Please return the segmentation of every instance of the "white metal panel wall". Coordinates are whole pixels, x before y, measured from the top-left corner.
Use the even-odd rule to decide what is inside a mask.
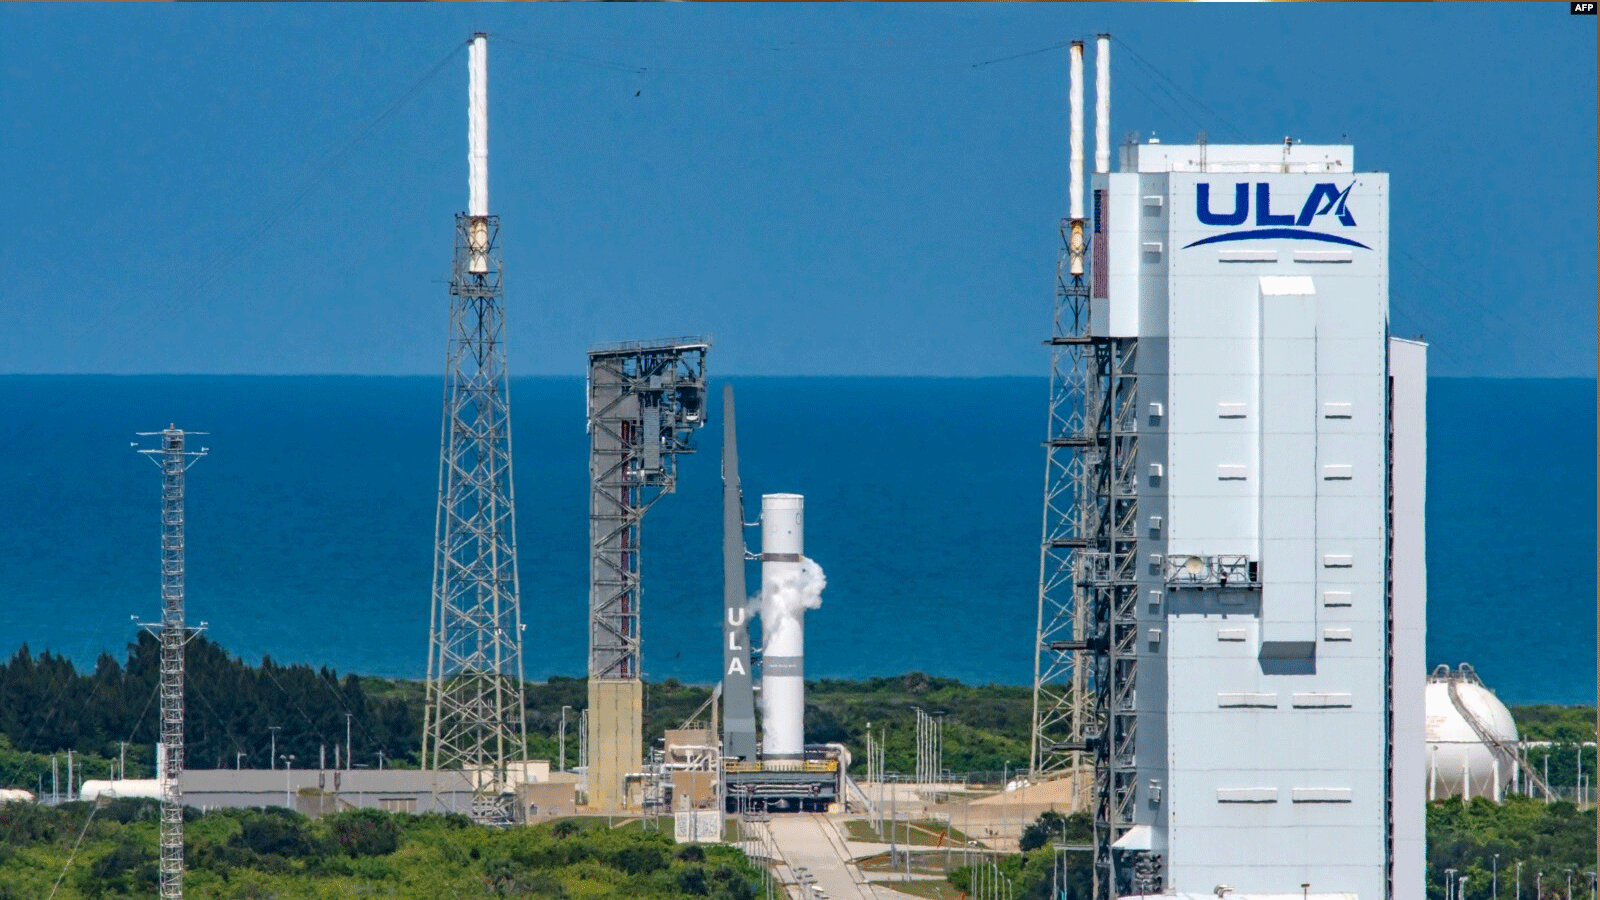
[[[1388,343],[1393,396],[1393,554],[1392,715],[1393,729],[1393,900],[1423,894],[1425,874],[1425,732],[1424,695],[1426,680],[1425,636],[1426,588],[1424,507],[1426,491],[1426,346],[1393,338]]]
[[[1166,335],[1168,278],[1168,262],[1172,250],[1168,226],[1170,218],[1167,202],[1168,189],[1166,175],[1138,175],[1137,202],[1141,225],[1139,299],[1138,314],[1136,320],[1113,323],[1119,328],[1129,328],[1127,335],[1139,335],[1142,344],[1149,338]],[[1150,245],[1156,245],[1159,249],[1151,253]]]
[[[1169,704],[1166,669],[1168,649],[1164,577],[1143,564],[1138,567],[1140,585],[1136,608],[1139,616],[1138,669],[1136,708],[1139,716],[1135,758],[1141,777],[1137,783],[1134,822],[1151,827],[1153,852],[1164,853],[1166,842],[1165,814],[1168,748],[1165,715]],[[1166,341],[1160,336],[1141,335],[1139,342],[1139,401],[1136,420],[1140,434],[1137,467],[1139,490],[1139,548],[1145,559],[1154,554],[1164,554],[1169,532],[1167,506],[1167,410],[1168,378],[1165,373]],[[1156,275],[1153,289],[1146,274],[1140,300],[1144,311],[1156,306],[1160,320],[1164,322],[1165,272]],[[1160,787],[1160,802],[1153,800],[1152,782]],[[1148,640],[1153,628],[1162,636],[1156,643]],[[1160,520],[1160,529],[1151,531],[1152,519]],[[1141,321],[1152,321],[1142,314]]]
[[[1147,183],[1141,196],[1164,189],[1162,264],[1166,271],[1166,401],[1141,386],[1141,403],[1162,403],[1164,433],[1141,435],[1141,472],[1147,460],[1163,464],[1165,553],[1245,553],[1260,561],[1266,590],[1250,600],[1186,591],[1165,594],[1165,767],[1161,769],[1140,750],[1141,783],[1162,776],[1168,891],[1208,893],[1219,883],[1245,893],[1346,892],[1371,900],[1385,896],[1385,725],[1390,703],[1385,690],[1383,382],[1387,309],[1387,177],[1380,174],[1219,174],[1171,172],[1161,187]],[[1263,659],[1261,642],[1290,639],[1315,646],[1314,659]],[[1232,226],[1199,221],[1198,183],[1215,186],[1213,213],[1244,216]],[[1139,325],[1152,334],[1153,308],[1146,297]],[[1248,209],[1234,209],[1238,183],[1245,183]],[[1161,365],[1142,352],[1140,367]],[[1235,799],[1268,794],[1271,801]]]

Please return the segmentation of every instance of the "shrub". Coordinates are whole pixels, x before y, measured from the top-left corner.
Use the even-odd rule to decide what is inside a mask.
[[[110,851],[95,859],[81,878],[80,883],[85,894],[97,898],[109,893],[152,896],[158,888],[159,874],[155,856],[143,843],[124,835]]]
[[[705,858],[705,851],[702,845],[695,843],[683,845],[677,853],[676,858],[681,861],[696,863],[704,862]]]
[[[366,856],[382,856],[394,853],[400,846],[402,833],[399,826],[390,815],[380,810],[362,809],[330,817],[328,821],[334,842],[351,858]]]

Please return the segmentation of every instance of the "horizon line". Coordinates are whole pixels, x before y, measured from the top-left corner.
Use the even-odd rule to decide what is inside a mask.
[[[429,372],[389,373],[345,372],[0,372],[0,378],[62,378],[85,377],[108,378],[443,378],[445,373]],[[856,379],[941,380],[1050,379],[1049,373],[1004,373],[953,375],[940,374],[866,373],[733,373],[709,376],[713,379]],[[1427,379],[1466,380],[1598,380],[1600,374],[1430,374]],[[585,373],[560,373],[509,374],[510,379],[585,379]]]

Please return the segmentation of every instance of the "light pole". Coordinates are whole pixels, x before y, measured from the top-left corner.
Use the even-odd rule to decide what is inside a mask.
[[[236,752],[236,771],[242,769],[242,759],[246,754],[243,752]]]
[[[382,772],[384,764],[384,754],[381,748],[377,751],[378,765],[378,769]]]
[[[1497,865],[1499,853],[1494,853],[1492,861],[1492,900],[1497,900]]]
[[[1459,879],[1457,895],[1457,900],[1464,900],[1465,894],[1465,885],[1468,880],[1468,875],[1461,875]]]
[[[1303,893],[1303,898],[1308,897],[1309,883],[1302,883],[1301,885]]]
[[[345,767],[348,771],[352,766],[351,746],[351,725],[352,713],[346,711],[345,715],[347,722],[347,729],[345,753]]]
[[[1571,900],[1571,890],[1572,872],[1571,868],[1566,870],[1567,880],[1567,900]]]
[[[1520,874],[1523,864],[1523,862],[1519,860],[1516,864],[1515,887],[1515,900],[1520,900]]]
[[[275,763],[277,759],[277,755],[275,750],[276,734],[282,727],[269,725],[268,728],[271,733],[271,744],[269,752],[269,765],[275,769]]]
[[[1536,891],[1535,896],[1536,900],[1542,900],[1542,871],[1536,874]],[[1545,784],[1549,784],[1547,780]]]
[[[567,712],[573,708],[569,705],[563,705],[561,709],[561,717],[558,730],[559,758],[559,771],[566,772],[565,759],[565,748],[567,724]]]
[[[296,757],[290,753],[279,757],[286,762],[285,808],[293,810],[291,794],[292,764]]]
[[[1455,883],[1455,874],[1457,870],[1453,868],[1445,868],[1446,877],[1445,881],[1446,891],[1446,900],[1452,900]]]

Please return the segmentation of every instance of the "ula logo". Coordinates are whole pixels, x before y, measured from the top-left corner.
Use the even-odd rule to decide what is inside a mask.
[[[1254,183],[1254,229],[1231,231],[1197,240],[1184,248],[1220,242],[1280,238],[1320,241],[1371,249],[1366,245],[1347,237],[1308,228],[1320,217],[1328,216],[1343,227],[1353,227],[1357,222],[1346,204],[1354,182],[1342,189],[1331,183],[1316,184],[1300,206],[1298,212],[1272,213],[1269,182]],[[1251,214],[1251,183],[1235,183],[1231,210],[1220,211],[1213,207],[1210,183],[1196,184],[1196,216],[1203,225],[1236,226],[1245,224]]]

